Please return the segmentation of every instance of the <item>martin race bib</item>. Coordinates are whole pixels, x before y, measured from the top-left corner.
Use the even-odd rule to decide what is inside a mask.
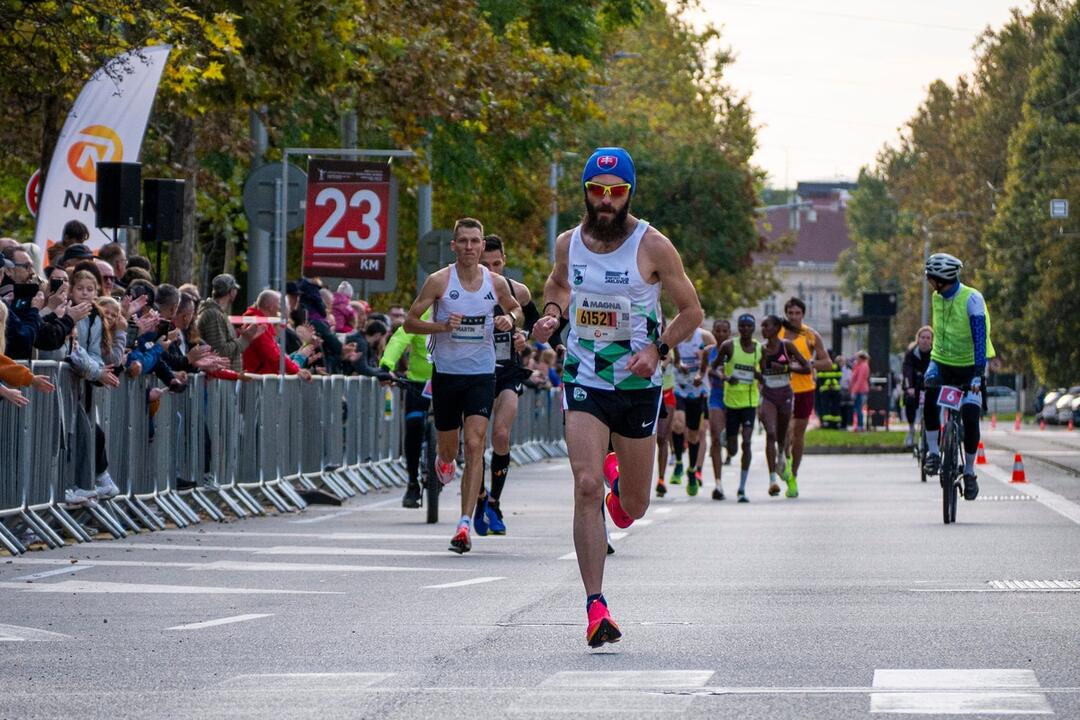
[[[629,341],[631,337],[631,303],[628,297],[582,294],[577,297],[578,301],[573,319],[577,335],[580,339],[608,341]]]
[[[461,320],[461,324],[456,328],[451,330],[451,338],[455,341],[469,343],[483,343],[486,339],[485,335],[487,316],[464,316]]]
[[[494,334],[495,351],[496,361],[509,361],[511,358],[512,342],[513,334],[510,332],[502,332],[496,331]]]
[[[738,383],[749,384],[753,382],[755,378],[755,372],[753,366],[742,365],[736,364],[731,375]]]

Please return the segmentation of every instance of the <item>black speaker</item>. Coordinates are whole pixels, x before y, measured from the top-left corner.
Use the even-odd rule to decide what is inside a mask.
[[[896,315],[897,311],[897,298],[895,293],[863,293],[863,315],[870,316],[891,317]]]
[[[183,229],[183,213],[184,181],[167,179],[146,179],[143,185],[142,239],[147,242],[161,241],[166,242],[175,242],[181,240]]]
[[[140,197],[141,165],[136,163],[100,162],[96,166],[96,196],[95,200],[96,214],[95,225],[99,228],[139,227],[140,223]]]

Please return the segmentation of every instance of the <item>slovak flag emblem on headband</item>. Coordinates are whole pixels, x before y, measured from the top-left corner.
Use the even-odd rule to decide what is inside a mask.
[[[602,169],[610,170],[616,167],[619,159],[613,155],[602,155],[597,158],[597,166]]]

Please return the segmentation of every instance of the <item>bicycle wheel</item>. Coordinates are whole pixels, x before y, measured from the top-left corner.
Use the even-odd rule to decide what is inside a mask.
[[[925,469],[925,463],[928,447],[925,428],[920,426],[919,438],[916,446],[915,453],[919,467],[921,482],[927,482],[927,475]]]
[[[941,447],[941,466],[940,473],[943,502],[943,519],[945,524],[955,523],[958,491],[960,442],[958,423],[951,416],[943,427]]]
[[[434,524],[438,522],[439,508],[439,495],[442,489],[435,472],[436,452],[436,441],[433,423],[429,417],[425,425],[425,436],[423,458],[422,456],[426,513],[426,520],[428,524]]]

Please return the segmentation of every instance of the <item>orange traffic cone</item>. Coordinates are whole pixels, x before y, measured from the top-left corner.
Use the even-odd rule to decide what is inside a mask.
[[[1045,431],[1046,426],[1046,422],[1044,418],[1040,418],[1039,422],[1039,426],[1041,431]]]
[[[980,441],[978,447],[976,462],[977,465],[987,464],[987,460],[984,446],[982,441]]]
[[[1027,482],[1023,464],[1022,458],[1020,453],[1015,453],[1014,463],[1011,480],[1011,483],[1025,483]]]
[[[1014,426],[1014,431],[1018,431],[1021,429],[1022,415],[1018,412],[1015,417]]]
[[[1067,430],[1071,432],[1074,430],[1074,423],[1072,418],[1071,417],[1068,421],[1067,426]]]

